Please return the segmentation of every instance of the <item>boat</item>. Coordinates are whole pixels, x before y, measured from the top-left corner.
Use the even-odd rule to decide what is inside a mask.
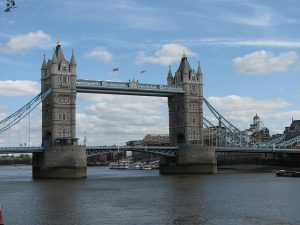
[[[133,162],[132,159],[122,159],[117,162],[112,162],[109,164],[109,168],[112,169],[121,169],[138,170],[146,170],[157,169],[158,167],[158,161],[147,164],[143,162]]]
[[[109,166],[110,169],[128,169],[128,165],[119,163],[112,162]]]
[[[295,171],[281,170],[277,170],[276,172],[275,170],[276,176],[283,177],[300,177],[300,171]]]
[[[112,169],[128,169],[130,164],[130,162],[126,160],[121,160],[117,162],[113,162],[109,164],[109,168]]]
[[[151,165],[147,164],[146,164],[140,169],[147,170],[152,170],[152,169]]]

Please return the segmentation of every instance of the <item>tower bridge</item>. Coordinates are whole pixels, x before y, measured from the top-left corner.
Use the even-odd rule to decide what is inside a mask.
[[[170,67],[167,78],[167,85],[157,84],[146,84],[133,80],[126,82],[101,81],[77,79],[77,66],[73,52],[70,61],[66,61],[60,44],[58,43],[53,53],[52,59],[43,60],[41,71],[41,93],[31,101],[11,115],[0,122],[0,134],[20,121],[42,101],[42,147],[0,147],[0,154],[7,153],[33,153],[33,177],[62,178],[86,177],[86,157],[109,152],[132,151],[146,152],[161,155],[160,166],[160,173],[216,173],[216,161],[215,152],[230,152],[277,153],[300,154],[300,149],[291,149],[294,145],[300,141],[300,136],[287,140],[282,136],[270,142],[259,142],[241,131],[222,116],[203,96],[203,75],[199,63],[197,71],[191,68],[186,55],[182,57],[179,67],[173,76]],[[76,134],[76,93],[129,95],[168,97],[170,147],[159,147],[141,146],[137,147],[127,146],[79,146]],[[218,121],[218,125],[215,124],[203,116],[203,102]],[[206,143],[203,136],[204,127],[206,127],[209,133],[215,140],[215,146]]]
[[[214,148],[203,145],[203,91],[202,72],[199,64],[197,72],[193,70],[190,66],[186,55],[183,56],[179,67],[174,76],[169,68],[167,80],[167,85],[155,84],[144,84],[134,80],[127,82],[97,81],[89,80],[77,80],[77,66],[73,52],[69,63],[65,58],[60,44],[58,43],[53,54],[53,57],[47,61],[44,59],[41,70],[41,91],[45,93],[51,86],[51,93],[43,100],[42,109],[42,145],[45,150],[41,153],[33,153],[33,177],[82,177],[86,176],[86,150],[85,146],[79,146],[76,136],[76,93],[83,93],[112,94],[148,96],[168,97],[169,115],[169,133],[171,146],[178,146],[176,150],[176,159],[166,156],[161,158],[160,163],[160,173],[216,173],[216,162]],[[166,149],[160,149],[161,154]]]

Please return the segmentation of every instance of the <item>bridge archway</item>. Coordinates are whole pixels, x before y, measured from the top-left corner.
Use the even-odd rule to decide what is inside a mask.
[[[52,137],[52,136],[51,132],[48,131],[45,135],[42,141],[42,146],[45,147],[49,147],[51,143]]]
[[[184,144],[185,142],[185,135],[183,134],[179,134],[177,137],[177,143],[180,144]]]

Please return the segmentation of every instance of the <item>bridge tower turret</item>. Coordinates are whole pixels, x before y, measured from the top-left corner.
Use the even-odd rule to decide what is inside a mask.
[[[161,160],[160,171],[162,173],[212,173],[216,172],[215,150],[208,146],[204,146],[203,139],[203,75],[199,62],[197,73],[191,67],[188,61],[186,54],[183,54],[179,67],[176,72],[172,82],[169,75],[170,71],[168,75],[168,85],[170,86],[183,87],[185,94],[173,96],[168,98],[169,116],[169,128],[170,144],[174,146],[178,145],[178,156],[176,160],[166,158]]]
[[[37,153],[34,155],[33,166],[33,176],[38,177],[69,178],[82,177],[86,177],[86,157],[85,148],[78,146],[76,135],[76,82],[77,78],[76,71],[76,63],[73,51],[70,62],[65,59],[60,43],[58,42],[54,50],[52,59],[46,63],[45,58],[41,70],[41,87],[42,91],[46,91],[49,87],[52,90],[50,95],[46,97],[42,104],[42,145],[45,149],[44,153]]]
[[[171,65],[169,65],[169,70],[167,80],[168,85],[171,86],[172,85],[174,81],[173,76],[171,70]]]

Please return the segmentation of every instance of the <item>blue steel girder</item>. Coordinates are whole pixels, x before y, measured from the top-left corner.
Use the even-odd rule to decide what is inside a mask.
[[[44,150],[44,148],[42,147],[0,147],[0,154],[4,154],[21,153],[30,153],[43,152]]]
[[[216,110],[204,97],[204,102],[210,111],[218,121],[219,123],[219,127],[217,128],[221,129],[220,124],[222,127],[223,125],[226,130],[226,136],[227,140],[229,140],[228,138],[231,134],[230,140],[232,141],[229,141],[235,144],[235,145],[246,146],[258,146],[259,144],[259,142],[250,136],[246,134],[240,130],[234,125],[231,123]]]
[[[223,126],[221,127],[213,125],[211,122],[204,117],[203,116],[203,121],[204,125],[208,128],[211,133],[217,137],[215,138],[219,138],[218,142],[226,146],[237,146],[241,147],[242,146],[249,146],[250,141],[248,141],[249,137],[241,132],[236,130],[233,131],[229,129],[228,128],[225,123],[220,122],[225,126]]]
[[[86,146],[86,153],[87,157],[102,154],[108,153],[129,151],[142,152],[171,157],[176,157],[178,148],[174,146],[174,147],[147,146],[146,146]],[[228,147],[223,146],[214,147],[216,152],[227,152],[250,153],[281,153],[296,154],[300,154],[300,149],[282,148],[260,147],[261,148],[253,147],[247,147],[237,146],[233,147],[227,146]],[[26,153],[35,153],[44,151],[44,147],[0,147],[0,154]]]
[[[151,146],[86,146],[86,153],[87,157],[106,153],[118,152],[131,151],[140,152],[144,152],[159,155],[171,157],[175,157],[177,154],[177,147],[171,147]],[[0,147],[0,154],[4,154],[23,153],[30,153],[43,152],[45,148],[41,147]]]
[[[1,133],[7,130],[16,124],[20,121],[26,116],[42,102],[51,92],[51,88],[50,88],[44,92],[41,92],[29,102],[12,114],[4,119],[0,121],[0,133]]]
[[[147,84],[139,83],[134,81],[124,82],[106,81],[86,80],[78,79],[76,84],[76,88],[78,93],[90,93],[107,94],[130,95],[148,96],[167,97],[180,94],[184,94],[183,87],[171,87],[167,85],[155,84]]]
[[[300,142],[300,136],[297,136],[293,138],[277,144],[275,144],[276,149],[277,148],[287,148],[289,145],[292,149],[292,146],[296,143]]]
[[[260,146],[261,147],[273,147],[273,148],[282,143],[285,142],[286,136],[287,135],[283,134],[281,136],[277,138],[270,141],[266,141],[261,143]]]
[[[215,151],[218,152],[227,152],[246,153],[281,153],[296,154],[300,154],[300,149],[282,148],[271,148],[265,147],[265,148],[247,147],[215,147]]]
[[[177,147],[169,147],[151,146],[87,146],[86,149],[87,153],[87,157],[101,154],[119,152],[129,151],[138,152],[143,152],[148,153],[165,156],[172,157],[176,157],[177,155]]]

